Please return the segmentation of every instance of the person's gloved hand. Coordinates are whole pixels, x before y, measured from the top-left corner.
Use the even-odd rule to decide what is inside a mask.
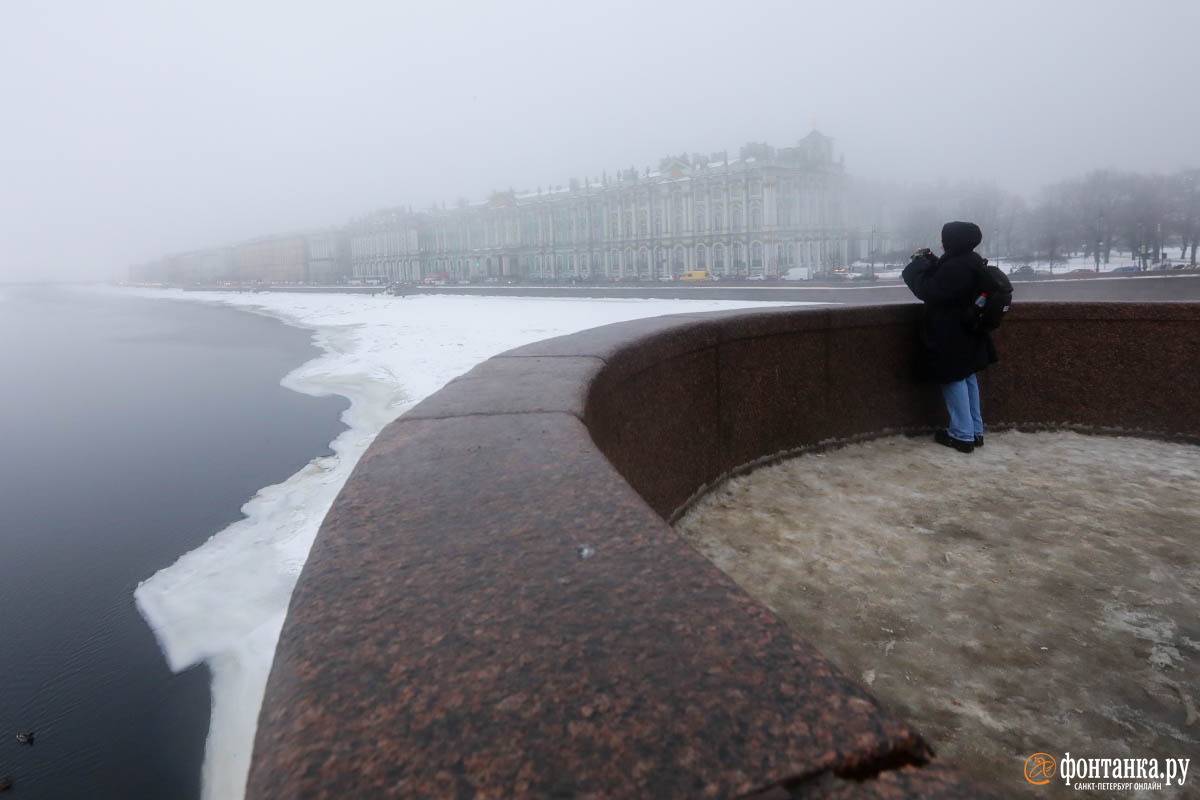
[[[921,248],[914,253],[911,258],[913,260],[933,258],[933,254],[929,248]]]

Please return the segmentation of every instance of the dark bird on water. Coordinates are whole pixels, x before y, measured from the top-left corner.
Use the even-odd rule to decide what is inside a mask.
[[[31,745],[34,743],[35,737],[35,731],[29,731],[25,732],[20,732],[15,735],[18,742]]]

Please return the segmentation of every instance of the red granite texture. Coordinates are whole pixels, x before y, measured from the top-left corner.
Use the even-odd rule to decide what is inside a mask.
[[[983,387],[992,404],[987,407],[988,416],[998,423],[1065,423],[1101,427],[1109,426],[1170,436],[1198,437],[1200,428],[1200,303],[1102,304],[1041,303],[1029,305],[995,337],[1002,352],[1015,351],[1019,361],[1008,358],[1002,368],[989,370]]]
[[[964,784],[962,775],[955,767],[939,762],[932,762],[921,766],[906,766],[881,772],[867,779],[858,780],[839,777],[829,772],[822,773],[811,780],[794,783],[780,800],[841,800],[906,800],[914,797],[923,800],[957,800],[964,797]]]
[[[792,309],[669,317],[619,324],[521,347],[475,367],[384,430],[362,459],[328,514],[293,595],[262,708],[248,787],[248,797],[715,797],[880,798],[993,796],[956,769],[933,759],[917,732],[887,711],[675,535],[663,520],[721,474],[773,453],[901,428],[931,429],[942,421],[936,390],[911,379],[916,305],[846,309]],[[990,370],[983,390],[988,418],[1008,423],[1112,426],[1200,441],[1200,304],[1028,304],[1015,310],[996,339],[1004,361]]]

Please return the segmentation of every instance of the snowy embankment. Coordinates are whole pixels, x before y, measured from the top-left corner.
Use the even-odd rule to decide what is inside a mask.
[[[1091,255],[1072,255],[1052,264],[1034,259],[1017,259],[1007,256],[998,257],[990,256],[989,260],[1007,273],[1024,264],[1032,265],[1047,277],[1082,269],[1095,270],[1095,262]],[[1126,269],[1137,264],[1134,255],[1126,251],[1114,251],[1110,253],[1109,261],[1100,265],[1100,274],[1109,273],[1119,269]],[[877,265],[874,270],[876,277],[880,279],[899,279],[903,270],[899,265]],[[851,265],[856,272],[867,269],[869,263],[859,260]],[[1174,263],[1180,263],[1183,259],[1176,259]]]
[[[350,427],[332,443],[333,456],[317,458],[284,482],[263,488],[241,508],[246,516],[140,584],[134,593],[138,608],[153,629],[173,672],[207,661],[212,674],[213,708],[203,770],[203,797],[215,800],[242,798],[260,705],[290,596],[324,516],[363,452],[384,426],[419,401],[481,361],[516,346],[609,323],[673,313],[760,307],[781,304],[731,301],[441,296],[402,298],[338,294],[230,293],[130,289],[123,292],[148,297],[219,303],[277,317],[288,324],[312,330],[323,355],[300,366],[282,380],[285,387],[316,396],[339,394],[351,400],[342,420]]]

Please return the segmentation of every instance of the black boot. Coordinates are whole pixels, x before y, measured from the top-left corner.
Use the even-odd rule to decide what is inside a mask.
[[[946,430],[938,430],[935,434],[934,438],[936,442],[942,445],[953,448],[962,453],[967,454],[972,453],[975,448],[974,442],[969,442],[956,439],[950,436]]]
[[[982,448],[984,445],[984,438],[981,434],[974,437],[974,446],[977,448]]]

